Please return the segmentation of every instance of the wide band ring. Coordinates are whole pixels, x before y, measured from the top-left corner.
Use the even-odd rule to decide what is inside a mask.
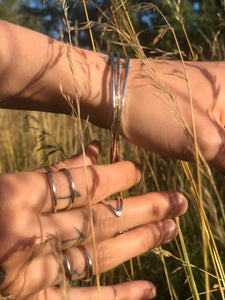
[[[91,258],[89,254],[84,246],[79,246],[78,248],[81,250],[84,255],[86,263],[86,274],[84,278],[81,279],[84,281],[90,281],[93,275],[93,266]]]

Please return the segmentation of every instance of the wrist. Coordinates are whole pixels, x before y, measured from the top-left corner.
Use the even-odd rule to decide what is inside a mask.
[[[89,117],[90,121],[98,126],[106,128],[110,128],[111,124],[112,116],[111,81],[111,76],[110,65],[108,56],[100,53],[95,53],[91,51],[80,49],[75,48],[79,53],[79,57],[76,61],[78,68],[80,68],[79,74],[82,74],[82,79],[79,75],[78,79],[78,83],[80,87],[81,95],[80,99],[81,115],[84,118]]]

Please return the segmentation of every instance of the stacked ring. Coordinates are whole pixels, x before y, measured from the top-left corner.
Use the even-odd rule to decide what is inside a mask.
[[[70,173],[66,168],[61,168],[63,169],[58,170],[64,172],[68,177],[70,182],[71,188],[71,198],[70,202],[66,208],[65,207],[65,211],[66,209],[70,209],[70,207],[74,204],[75,196],[76,195],[74,183],[72,177]]]
[[[86,267],[86,273],[85,277],[81,280],[86,281],[90,281],[93,275],[93,268],[92,261],[89,254],[84,246],[79,246],[78,248],[82,251],[85,257],[87,269]]]
[[[72,284],[72,271],[69,259],[67,255],[66,255],[64,251],[63,255],[64,253],[64,262],[63,262],[65,270],[65,274],[68,281],[69,286],[73,285]]]
[[[63,168],[58,171],[60,171],[64,172],[68,178],[70,182],[70,187],[71,191],[70,200],[69,204],[64,208],[60,209],[57,209],[57,204],[58,204],[57,200],[56,187],[54,182],[53,177],[49,169],[48,171],[47,169],[46,173],[48,177],[52,188],[53,202],[53,208],[52,213],[55,213],[59,211],[69,210],[74,203],[75,197],[80,197],[80,195],[79,193],[75,191],[75,186],[71,175],[68,169]]]
[[[49,178],[52,189],[53,197],[53,208],[52,213],[56,213],[57,209],[57,202],[56,189],[52,175],[50,171],[48,170],[47,169],[46,174],[48,177]]]
[[[78,249],[80,249],[82,252],[85,258],[86,266],[86,272],[85,277],[80,280],[86,281],[90,281],[93,275],[93,266],[91,258],[89,254],[84,246],[79,246]],[[72,273],[73,273],[69,259],[65,252],[63,252],[64,258],[63,264],[65,271],[65,275],[69,285],[70,287],[72,284]]]

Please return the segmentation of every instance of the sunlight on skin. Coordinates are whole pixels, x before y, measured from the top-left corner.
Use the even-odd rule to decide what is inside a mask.
[[[181,63],[176,61],[160,62],[152,60],[145,64],[139,59],[131,59],[126,95],[126,99],[123,113],[121,134],[132,142],[149,150],[172,157],[187,160],[194,159],[190,147],[190,137],[180,123],[181,115],[189,129],[192,130],[192,123],[187,83],[184,77]],[[5,46],[1,51],[2,62],[0,106],[2,107],[43,110],[65,113],[70,113],[69,106],[62,96],[59,86],[62,85],[64,93],[74,98],[74,88],[70,70],[67,59],[66,46],[59,42],[38,33],[1,21],[0,26],[0,36]],[[223,82],[224,62],[187,62],[185,66],[189,75],[194,107],[194,112],[198,142],[203,155],[210,164],[223,170],[225,167],[222,159],[223,153],[224,126],[225,88]],[[78,48],[74,48],[74,64],[76,68],[77,79],[81,93],[80,105],[83,119],[89,116],[91,121],[101,126],[109,128],[111,122],[110,67],[107,63],[107,56]],[[174,103],[178,104],[180,116],[175,108]],[[43,51],[37,51],[40,47]]]

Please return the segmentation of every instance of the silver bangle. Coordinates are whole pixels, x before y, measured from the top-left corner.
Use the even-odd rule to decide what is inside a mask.
[[[125,71],[122,92],[122,97],[120,94],[120,55],[118,51],[117,56],[117,73],[116,88],[115,85],[115,76],[114,59],[114,55],[115,54],[111,53],[111,71],[112,93],[112,100],[113,104],[112,121],[111,130],[110,141],[111,139],[110,146],[110,162],[113,163],[118,161],[119,159],[119,137],[121,121],[122,114],[125,98],[125,94],[127,82],[129,67],[129,56],[126,56]]]

